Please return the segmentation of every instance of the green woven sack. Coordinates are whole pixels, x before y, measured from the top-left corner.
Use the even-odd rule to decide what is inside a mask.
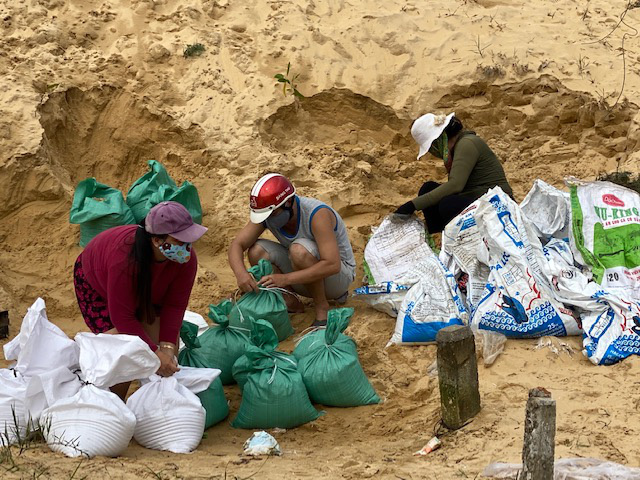
[[[278,346],[278,340],[275,331],[269,322],[262,320],[257,320],[253,322],[251,333],[251,344],[273,354],[276,365],[281,366],[286,362],[290,365],[296,365],[297,363],[291,355],[275,350]],[[237,360],[233,366],[233,377],[242,390],[252,369],[252,363],[245,353]]]
[[[291,325],[286,303],[281,292],[276,289],[261,288],[259,292],[253,292],[245,293],[237,302],[229,317],[231,325],[247,328],[251,328],[251,321],[257,319],[263,319],[269,322],[275,330],[279,341],[282,341],[289,337],[294,331]],[[256,281],[259,281],[262,277],[273,273],[273,267],[269,261],[261,259],[257,265],[251,267],[248,271],[252,274]]]
[[[310,397],[314,403],[338,407],[352,407],[379,403],[380,399],[369,382],[359,362],[356,345],[352,338],[341,333],[345,330],[354,311],[352,308],[342,308],[329,311],[326,328],[306,335],[294,351],[295,357],[299,359],[298,367]]]
[[[202,208],[196,187],[188,182],[184,182],[182,186],[178,187],[161,163],[154,160],[148,160],[150,171],[138,179],[130,188],[127,194],[126,203],[130,208],[137,222],[141,221],[153,206],[163,201],[175,201],[182,204],[189,212],[196,223],[200,224],[202,220]]]
[[[232,303],[228,299],[217,305],[210,305],[209,318],[217,324],[210,327],[198,337],[200,347],[197,354],[203,357],[210,368],[218,368],[222,372],[219,378],[224,386],[234,383],[232,372],[233,365],[237,359],[245,353],[246,347],[251,344],[248,336],[249,330],[241,327],[234,327],[229,325],[228,315],[232,307]]]
[[[80,246],[85,247],[93,237],[105,230],[118,226],[137,223],[130,209],[125,202],[120,191],[97,182],[95,178],[87,178],[79,183],[76,188],[70,212],[70,223],[80,225]]]
[[[197,394],[206,413],[205,424],[205,428],[209,428],[223,420],[229,415],[229,407],[225,396],[223,386],[219,376],[218,376],[206,390]],[[178,354],[178,363],[183,366],[201,368],[215,368],[207,362],[200,351],[200,343],[197,335],[198,329],[197,325],[192,324],[188,322],[183,322],[180,332],[180,336],[186,347]]]
[[[296,367],[295,362],[278,362],[274,352],[253,345],[248,347],[246,355],[250,363],[251,368],[244,386],[242,401],[237,415],[231,425],[236,428],[256,429],[281,428],[292,428],[314,420],[320,416],[320,412],[315,409],[311,403],[301,376]],[[266,328],[272,327],[265,322]]]

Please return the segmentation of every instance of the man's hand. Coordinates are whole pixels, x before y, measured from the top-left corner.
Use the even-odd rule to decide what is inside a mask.
[[[287,274],[273,274],[269,275],[263,276],[258,284],[259,286],[268,288],[271,287],[277,287],[284,288],[290,285],[290,283],[288,280]]]
[[[245,271],[244,274],[237,276],[237,283],[239,288],[243,293],[247,293],[252,291],[257,292],[259,291],[258,284],[253,277],[249,272]]]

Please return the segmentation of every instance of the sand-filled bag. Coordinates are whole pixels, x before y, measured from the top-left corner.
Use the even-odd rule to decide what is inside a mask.
[[[205,429],[210,427],[218,423],[227,417],[229,413],[229,407],[225,395],[222,382],[219,374],[211,383],[207,389],[196,393],[202,404],[206,412],[205,423]],[[200,352],[200,339],[197,335],[198,330],[198,326],[187,322],[183,322],[180,333],[181,338],[185,345],[184,349],[178,354],[178,361],[181,366],[200,368],[214,368],[207,357]]]
[[[100,233],[113,227],[137,223],[129,207],[125,202],[122,193],[118,190],[97,182],[95,178],[87,178],[78,184],[75,191],[70,212],[70,223],[80,225],[80,246],[85,247],[90,240]]]
[[[278,346],[278,340],[277,335],[270,323],[264,320],[257,320],[252,323],[252,327],[250,339],[250,344],[273,354],[275,363],[280,365],[284,362],[291,364],[296,362],[291,355],[276,350]],[[237,360],[233,366],[233,377],[237,384],[243,389],[249,374],[253,371],[252,362],[246,354],[242,354]]]
[[[118,396],[108,390],[112,386],[139,378],[147,378],[156,372],[160,366],[160,361],[156,355],[143,340],[136,336],[126,335],[95,334],[83,332],[76,335],[75,340],[80,349],[79,361],[81,373],[82,385],[78,392],[73,396],[59,400],[42,412],[42,421],[46,426],[43,432],[48,445],[51,449],[72,457],[84,456],[91,457],[98,455],[113,457],[120,455],[127,447],[133,435],[137,418]]]
[[[161,163],[154,160],[148,160],[150,171],[138,179],[130,188],[127,194],[126,203],[130,208],[136,222],[140,222],[153,206],[164,201],[174,201],[183,205],[190,213],[195,223],[201,224],[202,220],[202,208],[196,187],[189,182],[184,182],[179,188]]]
[[[231,325],[230,321],[231,313],[235,305],[229,300],[225,300],[217,305],[210,305],[208,317],[215,323],[206,332],[201,335],[201,345],[205,350],[207,358],[211,361],[213,368],[218,368],[222,370],[221,381],[225,385],[234,383],[232,368],[237,359],[245,353],[247,347],[250,343],[249,337],[251,330],[251,323],[245,326]]]
[[[286,303],[280,288],[265,288],[261,287],[259,291],[245,293],[236,303],[228,315],[231,325],[250,329],[252,320],[262,319],[268,321],[276,331],[279,341],[283,341],[291,335],[294,331],[291,325]],[[273,267],[269,261],[262,259],[257,264],[251,267],[248,271],[258,283],[262,277],[273,273]]]
[[[356,344],[352,338],[342,333],[347,327],[354,310],[350,308],[342,308],[329,311],[326,328],[310,333],[303,337],[294,351],[294,355],[298,360],[298,370],[301,374],[310,397],[313,402],[329,406],[344,407],[352,407],[379,403],[380,399],[369,382],[359,362]]]
[[[217,369],[183,367],[180,371],[169,377],[153,376],[127,400],[127,405],[135,415],[137,421],[134,432],[134,438],[142,446],[157,450],[166,450],[175,453],[188,453],[196,449],[200,442],[205,428],[206,412],[196,394],[207,390],[221,372]]]
[[[79,360],[79,350],[77,344],[66,336],[59,328],[47,319],[45,301],[39,297],[28,310],[22,322],[20,331],[14,339],[3,347],[5,360],[16,360],[9,369],[0,369],[0,436],[0,445],[11,444],[24,438],[30,421],[33,428],[38,428],[37,424],[42,410],[60,396],[74,393],[78,390],[77,377],[69,371],[77,367]],[[44,384],[49,386],[47,396],[39,394],[38,386]],[[65,374],[74,380],[70,390],[66,388]],[[62,377],[58,377],[60,368],[62,372]]]
[[[243,390],[242,401],[237,415],[232,423],[232,427],[249,429],[260,428],[292,428],[314,420],[321,414],[311,404],[302,378],[293,359],[284,359],[272,350],[265,349],[252,345],[247,348],[246,356],[249,362],[250,367]],[[264,321],[265,328],[272,328],[270,324]]]

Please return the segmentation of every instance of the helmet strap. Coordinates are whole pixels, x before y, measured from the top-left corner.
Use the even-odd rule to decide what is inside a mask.
[[[290,218],[293,218],[293,214],[294,212],[293,208],[295,201],[295,196],[290,199],[291,203],[289,206],[285,206],[284,209],[289,212],[290,216]]]

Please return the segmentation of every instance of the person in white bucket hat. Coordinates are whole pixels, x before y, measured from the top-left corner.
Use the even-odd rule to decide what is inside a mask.
[[[448,223],[474,201],[495,186],[500,186],[504,192],[513,197],[513,193],[499,159],[486,143],[472,131],[464,129],[462,122],[453,113],[442,115],[427,113],[419,118],[413,123],[411,131],[413,137],[419,146],[418,160],[427,153],[443,160],[448,176],[448,181],[442,184],[432,181],[425,182],[418,192],[418,196],[399,207],[394,213],[402,215],[410,215],[422,209],[429,233],[441,232]]]

